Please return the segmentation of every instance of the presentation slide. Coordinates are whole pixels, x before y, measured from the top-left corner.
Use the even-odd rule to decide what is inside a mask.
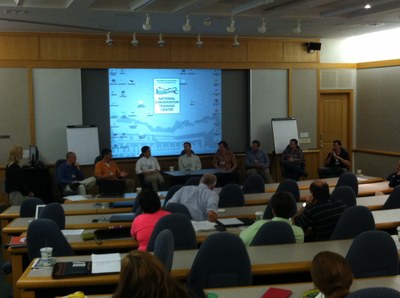
[[[185,141],[191,142],[193,151],[197,154],[207,154],[214,153],[222,136],[221,113],[221,70],[217,69],[109,69],[110,134],[113,157],[118,158],[131,157],[140,155],[140,148],[146,145],[151,147],[152,155],[157,156],[164,156],[179,155]]]

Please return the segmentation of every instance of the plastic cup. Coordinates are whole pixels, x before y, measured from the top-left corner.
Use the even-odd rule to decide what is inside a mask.
[[[53,249],[52,247],[44,247],[40,249],[42,265],[45,266],[52,266],[52,261],[53,261],[52,257],[52,253]]]

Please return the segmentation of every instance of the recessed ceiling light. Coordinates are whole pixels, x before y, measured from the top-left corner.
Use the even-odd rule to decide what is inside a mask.
[[[372,7],[369,3],[365,5],[364,8],[366,9],[370,9]]]

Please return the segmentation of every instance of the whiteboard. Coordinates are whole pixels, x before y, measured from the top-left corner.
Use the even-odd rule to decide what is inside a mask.
[[[298,137],[297,120],[294,118],[272,118],[271,121],[275,154],[281,154],[285,150],[287,146],[290,142],[290,139],[297,139],[298,141]]]
[[[77,125],[73,126],[67,126],[66,130],[67,140],[67,145],[68,151],[72,151],[76,153],[77,157],[77,160],[80,165],[92,165],[95,159],[99,154],[99,145],[98,130],[97,126],[93,125]]]

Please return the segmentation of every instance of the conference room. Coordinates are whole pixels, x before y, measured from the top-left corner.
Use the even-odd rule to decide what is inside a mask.
[[[184,141],[191,141],[196,154],[200,155],[203,169],[212,168],[212,157],[220,140],[225,139],[237,157],[240,170],[244,170],[244,153],[254,138],[260,140],[262,149],[267,152],[272,162],[271,171],[274,181],[278,184],[282,179],[279,162],[280,156],[275,153],[272,118],[296,119],[299,143],[304,152],[309,181],[318,178],[317,171],[335,139],[340,139],[351,155],[351,171],[355,173],[360,169],[363,176],[385,178],[394,171],[399,155],[399,146],[393,139],[397,132],[398,88],[399,75],[398,62],[398,46],[392,37],[373,35],[370,42],[366,36],[313,35],[311,18],[300,20],[302,30],[298,36],[289,28],[287,33],[274,33],[274,25],[266,21],[271,33],[245,33],[239,23],[249,23],[256,32],[256,25],[238,15],[236,21],[239,47],[232,47],[233,36],[225,31],[231,15],[223,17],[227,24],[220,25],[222,31],[217,34],[201,32],[202,49],[194,45],[197,33],[184,34],[176,33],[163,32],[164,48],[157,47],[160,27],[149,33],[141,29],[146,10],[140,10],[136,37],[139,42],[137,47],[131,47],[132,32],[109,29],[114,43],[111,47],[105,43],[107,30],[100,32],[70,32],[71,28],[58,27],[52,33],[48,27],[36,32],[16,28],[1,28],[4,20],[0,20],[0,55],[0,85],[4,91],[0,112],[3,125],[1,134],[0,179],[3,185],[9,147],[14,144],[21,144],[26,150],[32,143],[38,147],[40,159],[49,171],[51,199],[59,200],[54,176],[54,163],[68,152],[67,125],[95,125],[98,130],[98,149],[112,146],[112,120],[122,127],[139,125],[134,121],[129,124],[121,117],[112,119],[110,99],[112,95],[109,73],[114,70],[128,72],[136,69],[177,70],[213,70],[219,72],[220,104],[214,114],[214,118],[219,113],[221,129],[217,138],[203,151],[197,138],[169,142],[166,153],[157,154],[157,143],[147,133],[127,132],[133,139],[125,154],[120,137],[115,148],[118,165],[129,170],[131,178],[139,182],[134,172],[134,166],[142,145],[151,145],[163,171],[178,167],[177,159]],[[105,202],[82,202],[81,210],[92,210],[93,214],[88,221],[99,218],[116,211],[100,204]],[[376,211],[384,204],[373,195],[385,188],[373,189],[365,198],[357,197],[357,204],[371,206]],[[11,209],[1,216],[3,228],[19,216],[18,210]],[[240,213],[253,217],[257,208],[264,209],[269,199],[267,194],[255,202],[262,205]],[[182,95],[181,101],[200,110],[201,105],[196,96]],[[81,167],[87,177],[93,175],[93,155]],[[384,227],[394,229],[399,221],[384,214]],[[309,53],[305,43],[320,43],[321,49]],[[147,110],[141,117],[148,122],[157,121]],[[65,211],[67,216],[81,216],[69,206]],[[1,191],[0,202],[5,206],[8,200],[7,193]],[[190,20],[200,29],[200,21],[193,15]],[[126,119],[134,119],[131,109],[126,109]],[[293,24],[285,28],[297,26],[298,17],[292,17]],[[382,29],[392,29],[397,26],[392,23]],[[140,104],[135,98],[135,115]],[[157,28],[157,18],[153,17],[153,28]],[[376,30],[363,28],[361,34]],[[113,89],[120,96],[122,89]],[[302,190],[304,197],[308,195],[308,190]],[[78,153],[78,159],[85,156]]]

